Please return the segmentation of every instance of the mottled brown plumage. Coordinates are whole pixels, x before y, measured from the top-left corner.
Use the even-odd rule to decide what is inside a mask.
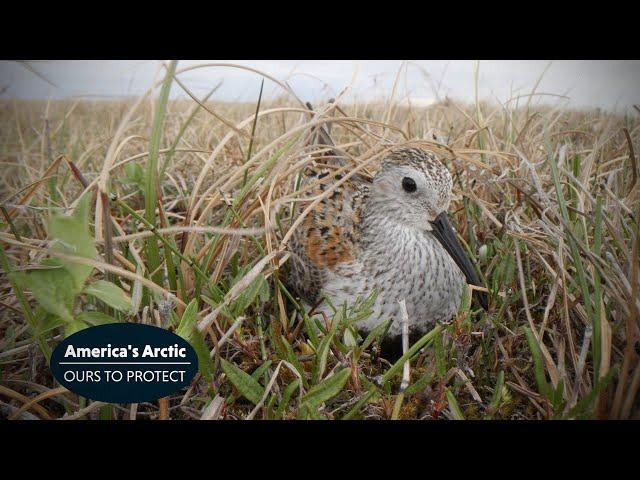
[[[434,153],[418,148],[398,148],[389,153],[383,160],[372,181],[357,174],[342,183],[311,210],[292,237],[290,245],[292,253],[290,285],[310,305],[317,303],[323,291],[336,307],[344,303],[351,305],[374,292],[378,293],[371,316],[358,322],[358,328],[365,333],[387,319],[393,320],[388,333],[393,337],[401,334],[400,314],[398,301],[405,299],[412,333],[423,333],[436,322],[449,320],[457,311],[465,281],[479,285],[479,279],[457,239],[446,215],[452,186],[451,175]],[[308,167],[301,186],[312,186],[306,195],[316,197],[326,191],[330,183],[344,179],[330,167],[316,164]],[[331,315],[330,307],[323,304],[317,310]],[[329,163],[345,166],[344,160],[333,158]],[[302,204],[295,213],[299,214],[307,204]],[[486,298],[481,298],[481,302],[486,308]]]
[[[293,251],[300,261],[293,262],[293,267],[296,271],[296,289],[312,301],[317,300],[327,270],[333,271],[341,265],[352,263],[360,253],[360,227],[362,219],[364,202],[369,188],[362,177],[352,177],[337,188],[326,198],[322,199],[318,204],[306,217],[301,225],[293,235],[291,245]],[[340,174],[333,176],[334,170],[325,167],[318,168],[308,167],[303,185],[318,182],[308,193],[309,198],[321,195],[328,187],[328,181],[339,181],[344,177]]]

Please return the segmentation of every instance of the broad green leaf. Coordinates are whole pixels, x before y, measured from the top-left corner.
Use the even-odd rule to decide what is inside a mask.
[[[308,382],[305,377],[305,371],[297,357],[297,356],[293,348],[289,343],[284,335],[280,335],[279,342],[275,342],[276,348],[279,352],[279,356],[286,359],[297,371],[301,377],[305,388],[309,387],[308,386]]]
[[[300,380],[296,378],[285,388],[282,394],[282,398],[277,409],[276,414],[277,418],[282,418],[283,413],[293,394],[296,390],[300,388]]]
[[[264,393],[264,389],[253,377],[242,370],[235,365],[221,358],[221,366],[223,371],[232,383],[244,397],[251,401],[254,405],[259,403]]]
[[[298,414],[298,419],[304,420],[308,419],[317,420],[325,420],[327,419],[318,413],[317,408],[306,402],[301,405],[299,416]]]
[[[335,333],[335,330],[332,328],[329,334],[322,338],[316,355],[316,359],[314,376],[314,380],[316,383],[319,382],[323,375],[326,368],[327,361],[329,349]]]
[[[177,334],[189,342],[193,347],[198,357],[199,369],[202,375],[209,381],[213,373],[213,361],[209,354],[209,350],[202,334],[197,328],[197,311],[198,303],[197,299],[193,299],[189,304],[185,310],[176,331]]]
[[[461,299],[460,306],[458,311],[465,317],[467,316],[470,310],[471,306],[472,297],[471,290],[466,282],[463,286],[462,298]]]
[[[344,332],[343,337],[343,342],[345,346],[349,348],[353,348],[357,346],[356,334],[354,334],[352,327],[347,327]]]
[[[267,360],[250,375],[256,380],[259,381],[262,374],[264,374],[272,363],[272,361],[271,360]]]
[[[264,276],[264,275],[261,274],[261,278],[265,281],[260,282],[260,287],[259,294],[260,302],[264,303],[268,301],[270,298],[270,291],[269,284],[266,280]]]
[[[84,196],[81,198],[72,215],[72,217],[83,223],[88,226],[88,221],[90,210],[90,205],[89,205],[92,195],[90,192],[86,192]]]
[[[57,263],[57,268],[32,270],[29,274],[21,273],[11,275],[19,283],[30,290],[37,301],[42,308],[49,313],[58,316],[66,322],[71,322],[73,319],[74,292],[72,275],[57,261],[50,259],[42,263],[49,266],[55,266]]]
[[[192,299],[185,310],[179,324],[178,328],[176,329],[176,333],[186,339],[196,325],[197,315],[197,311],[198,303],[197,299]]]
[[[106,324],[113,323],[118,323],[118,320],[113,317],[100,312],[94,311],[89,312],[82,312],[76,316],[76,319],[83,322],[93,326]]]
[[[241,314],[257,299],[259,295],[264,295],[264,289],[268,289],[268,284],[263,274],[259,274],[234,302],[233,310],[237,316]]]
[[[73,216],[64,216],[55,212],[47,223],[49,236],[53,241],[52,250],[77,256],[93,259],[97,256],[94,240],[89,231],[88,216],[88,203],[90,195],[86,194],[79,203]],[[62,263],[72,276],[74,293],[80,292],[93,267],[62,260]]]
[[[110,282],[103,280],[99,280],[90,284],[82,291],[99,299],[111,307],[123,312],[128,312],[131,307],[131,300],[121,288]]]
[[[124,182],[135,185],[138,189],[144,189],[145,174],[144,170],[140,164],[136,162],[130,162],[124,165],[124,169],[126,177]]]
[[[67,324],[65,328],[65,337],[67,337],[73,334],[86,328],[88,328],[88,325],[74,318],[71,322],[67,323]]]
[[[213,374],[213,360],[210,356],[209,348],[206,343],[202,333],[196,328],[194,328],[191,333],[186,339],[193,347],[196,353],[198,359],[199,371],[207,381],[211,381]]]
[[[316,348],[319,343],[318,334],[317,335],[318,329],[313,322],[313,320],[308,317],[307,312],[303,310],[302,315],[303,320],[305,325],[305,331],[309,339],[310,344]]]
[[[303,396],[302,401],[303,403],[307,403],[315,407],[332,398],[342,390],[348,379],[351,373],[351,369],[347,367],[341,370],[317,385],[311,388],[306,395]]]
[[[39,305],[35,311],[36,327],[35,335],[41,335],[65,324],[65,321],[60,317],[56,315],[50,313],[45,310],[40,306]]]

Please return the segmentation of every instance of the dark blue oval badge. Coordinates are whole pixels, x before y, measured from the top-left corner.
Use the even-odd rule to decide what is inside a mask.
[[[189,384],[198,370],[197,356],[192,346],[181,337],[167,330],[153,326],[133,323],[114,323],[91,327],[72,334],[58,345],[52,353],[50,366],[54,376],[61,385],[82,396],[95,400],[112,403],[137,403],[156,400],[174,393]]]

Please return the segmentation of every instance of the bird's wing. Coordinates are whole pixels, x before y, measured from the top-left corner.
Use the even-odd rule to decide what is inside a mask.
[[[363,213],[364,201],[368,192],[367,186],[358,182],[348,181],[338,187],[325,198],[321,200],[303,221],[301,231],[304,235],[305,252],[315,266],[333,268],[339,263],[349,263],[354,260],[358,253],[359,245],[360,225]],[[321,195],[328,189],[330,184],[324,183],[318,183],[310,192],[311,196]],[[322,170],[317,173],[317,178],[321,181],[326,178],[331,179],[329,171]],[[335,181],[341,180],[341,175],[336,175]]]
[[[321,201],[309,212],[292,237],[291,248],[293,252],[292,271],[293,285],[300,294],[312,302],[316,300],[325,281],[327,273],[343,265],[355,262],[360,252],[361,238],[361,224],[364,213],[364,204],[369,191],[368,185],[360,180],[351,178],[342,184]],[[332,178],[333,170],[322,168],[307,176],[307,181],[315,180],[316,182],[306,195],[313,197],[323,194],[332,183],[341,179],[343,175],[336,175]],[[298,209],[297,214],[301,213],[308,204],[304,202]]]
[[[364,211],[364,204],[369,191],[369,181],[363,176],[355,175],[336,188],[310,211],[296,230],[291,240],[292,260],[291,283],[300,295],[312,303],[317,299],[328,272],[335,270],[338,266],[355,262],[360,250],[361,223]],[[348,162],[339,152],[332,148],[324,158],[318,158],[316,162],[306,167],[300,187],[312,186],[304,195],[308,197],[315,197],[321,195],[335,183],[343,178],[344,174],[336,174],[334,168],[343,166]],[[328,130],[321,128],[316,132],[314,143],[333,147],[334,143],[330,138]],[[294,214],[294,219],[304,210],[308,203],[300,202]]]

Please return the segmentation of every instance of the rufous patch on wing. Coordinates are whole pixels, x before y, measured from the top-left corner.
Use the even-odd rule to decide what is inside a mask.
[[[335,225],[331,225],[329,221],[316,219],[316,211],[309,215],[304,223],[306,236],[306,246],[305,251],[310,261],[317,267],[326,267],[331,269],[340,263],[351,263],[354,259],[352,246],[344,234],[343,228]]]
[[[313,272],[314,278],[323,279],[327,271],[336,271],[357,261],[360,253],[360,226],[363,203],[366,193],[366,186],[360,183],[360,179],[349,180],[338,185],[331,184],[342,180],[343,174],[332,175],[332,171],[328,169],[320,169],[319,171],[307,172],[307,181],[312,181],[315,185],[306,193],[310,197],[323,196],[306,216],[292,239],[292,248],[296,255],[296,260],[299,264],[295,272]],[[323,280],[314,288],[309,289],[307,277],[298,277],[303,284],[297,287],[298,291],[306,290],[316,292],[321,288]]]

